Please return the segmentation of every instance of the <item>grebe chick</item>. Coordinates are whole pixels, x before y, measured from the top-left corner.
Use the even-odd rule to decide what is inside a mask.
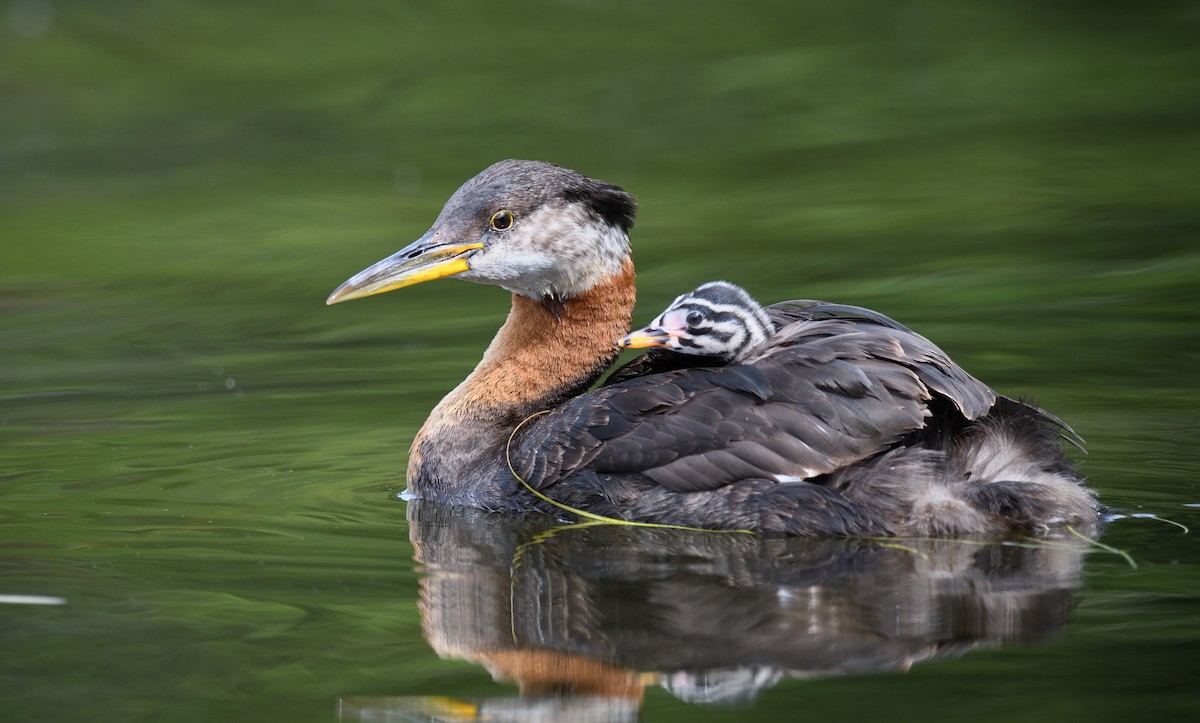
[[[643,329],[623,337],[617,344],[622,348],[664,348],[686,355],[714,357],[730,363],[740,360],[766,342],[776,331],[766,311],[743,288],[725,281],[715,281],[703,284],[692,291],[679,296],[657,317]]]

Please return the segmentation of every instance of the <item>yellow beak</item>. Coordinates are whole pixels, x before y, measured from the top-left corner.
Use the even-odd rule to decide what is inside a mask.
[[[651,348],[666,348],[673,335],[661,329],[648,327],[644,329],[633,332],[619,340],[617,344],[619,348],[628,349]]]
[[[377,294],[428,281],[461,273],[470,269],[468,259],[472,252],[483,247],[483,243],[451,244],[440,244],[433,241],[430,233],[394,254],[361,271],[338,287],[327,299],[327,305]]]

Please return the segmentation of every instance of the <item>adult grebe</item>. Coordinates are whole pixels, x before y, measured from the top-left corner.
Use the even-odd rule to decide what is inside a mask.
[[[1004,398],[965,372],[929,341],[876,312],[820,303],[768,310],[777,332],[762,346],[732,363],[698,356],[702,366],[685,366],[678,360],[637,359],[597,391],[585,391],[617,357],[615,341],[629,331],[636,286],[628,235],[636,210],[635,198],[616,186],[546,162],[507,160],[486,169],[453,193],[430,230],[416,242],[354,276],[332,293],[329,304],[448,276],[502,287],[512,292],[512,310],[475,370],[436,406],[412,443],[408,471],[409,493],[423,498],[493,510],[548,509],[517,482],[508,465],[535,488],[559,502],[605,516],[667,524],[797,535],[968,535],[1098,522],[1099,507],[1062,451],[1057,421],[1032,406]]]

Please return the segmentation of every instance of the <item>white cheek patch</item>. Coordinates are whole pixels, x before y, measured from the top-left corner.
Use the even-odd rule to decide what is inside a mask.
[[[536,298],[549,294],[565,297],[573,296],[593,288],[604,279],[618,273],[630,252],[628,237],[621,229],[607,224],[580,205],[563,202],[542,207],[524,218],[518,218],[513,228],[498,235],[491,245],[470,257],[470,269],[459,276],[464,279],[499,285],[510,291]]]
[[[563,209],[564,213],[556,213],[552,208],[540,212],[555,215],[561,226],[555,235],[547,234],[545,238],[568,263],[561,265],[562,276],[555,287],[568,297],[593,288],[602,280],[620,272],[630,253],[628,236],[621,229],[603,222],[591,213],[576,205],[572,205]]]
[[[522,250],[504,249],[502,253],[484,253],[478,254],[470,260],[471,269],[461,275],[465,279],[497,284],[511,292],[525,294],[535,298],[548,294],[555,288],[554,282],[558,277],[558,272],[554,267],[554,260],[547,256]]]

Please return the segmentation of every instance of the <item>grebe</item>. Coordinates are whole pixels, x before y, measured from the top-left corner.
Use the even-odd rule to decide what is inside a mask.
[[[704,283],[692,291],[677,297],[668,308],[644,329],[630,334],[618,341],[620,348],[664,348],[686,355],[712,357],[727,362],[743,359],[775,334],[775,328],[765,310],[741,287],[722,281]]]
[[[635,198],[620,188],[550,163],[510,160],[489,167],[454,192],[429,231],[410,245],[352,277],[329,296],[330,304],[450,276],[512,291],[512,310],[475,370],[437,405],[412,442],[407,479],[411,496],[492,510],[548,510],[511,473],[558,502],[608,517],[716,529],[743,529],[787,535],[970,535],[1098,522],[1100,508],[1060,446],[1061,423],[1034,407],[998,395],[959,367],[929,341],[877,312],[816,301],[768,308],[773,335],[754,348],[745,347],[731,358],[648,354],[617,371],[603,387],[587,391],[619,354],[615,342],[629,331],[636,289],[628,235],[636,212]]]

